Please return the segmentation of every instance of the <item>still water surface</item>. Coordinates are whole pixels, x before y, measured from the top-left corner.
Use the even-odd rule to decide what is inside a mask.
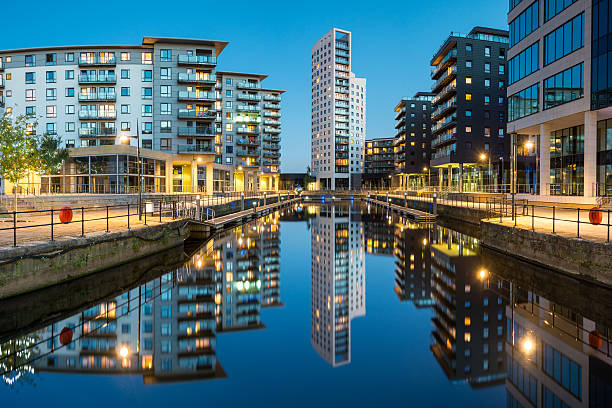
[[[103,300],[80,299],[87,306],[61,312],[52,318],[23,313],[27,326],[1,331],[0,398],[3,406],[218,406],[378,406],[392,405],[423,407],[612,407],[611,292],[484,250],[467,226],[416,225],[376,208],[345,203],[337,205],[306,206],[278,213],[219,235],[200,248],[186,245],[187,259],[183,265],[127,287],[111,289]],[[65,290],[82,291],[77,281]]]

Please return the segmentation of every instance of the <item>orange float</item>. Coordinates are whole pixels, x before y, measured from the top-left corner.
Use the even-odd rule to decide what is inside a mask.
[[[64,327],[60,333],[59,337],[61,345],[65,346],[71,343],[73,336],[73,331],[72,329],[68,327]]]
[[[73,217],[73,213],[70,207],[66,206],[64,206],[59,212],[59,218],[62,223],[66,224],[71,222]]]
[[[602,337],[600,333],[596,330],[594,330],[590,332],[588,337],[590,346],[598,350],[600,349],[603,343]]]

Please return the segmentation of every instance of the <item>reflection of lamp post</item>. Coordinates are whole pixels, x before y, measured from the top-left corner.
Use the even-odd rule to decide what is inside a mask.
[[[424,167],[423,170],[424,172],[428,172],[428,187],[431,187],[431,169],[427,167]]]
[[[138,212],[139,220],[143,219],[142,218],[142,212],[141,208],[142,204],[141,187],[141,162],[140,151],[139,128],[139,121],[137,119],[137,133],[136,137],[124,134],[120,135],[120,140],[122,143],[127,142],[129,143],[129,138],[136,138],[137,146],[137,169],[138,185],[137,189],[138,193]],[[128,173],[129,171],[129,165],[128,167]]]

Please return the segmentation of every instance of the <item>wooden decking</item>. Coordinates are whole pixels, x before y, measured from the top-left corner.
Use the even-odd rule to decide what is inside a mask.
[[[435,222],[436,218],[436,215],[414,209],[409,208],[393,204],[386,203],[386,202],[369,198],[362,198],[362,201],[382,207],[388,208],[395,212],[399,213],[417,222],[421,222],[425,223],[430,222]]]
[[[278,209],[286,207],[290,205],[301,201],[300,197],[271,204],[253,209],[250,209],[207,220],[200,221],[204,225],[210,227],[213,231],[226,228],[234,224],[240,224],[270,213]]]

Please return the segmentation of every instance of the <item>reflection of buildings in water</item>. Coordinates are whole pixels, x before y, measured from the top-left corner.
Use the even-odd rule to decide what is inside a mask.
[[[431,295],[431,251],[429,250],[431,226],[409,222],[396,225],[394,229],[395,239],[394,249],[395,259],[395,292],[401,301],[409,300],[417,307],[430,307],[435,303]]]
[[[466,381],[473,387],[481,387],[499,383],[505,377],[503,350],[503,344],[505,325],[503,286],[492,289],[498,283],[479,279],[479,266],[480,259],[477,255],[478,239],[435,225],[431,238],[431,285],[432,295],[435,300],[431,349],[450,381]]]
[[[351,319],[365,315],[365,276],[363,226],[358,217],[353,211],[352,204],[347,203],[334,206],[323,205],[315,209],[318,213],[311,225],[311,342],[317,353],[333,366],[350,363],[351,355]]]
[[[394,245],[393,222],[393,216],[388,211],[377,206],[372,206],[360,206],[361,210],[361,219],[363,222],[365,246],[366,253],[377,255],[385,255],[392,256]]]
[[[583,316],[566,306],[562,306],[540,296],[536,293],[512,286],[510,306],[506,307],[507,326],[506,355],[508,371],[506,381],[507,407],[608,407],[612,405],[612,345],[609,339],[612,330]],[[594,338],[593,331],[599,332],[602,340],[598,348],[592,347],[589,343],[589,335]]]
[[[263,327],[260,318],[261,301],[270,307],[280,305],[280,279],[278,215],[270,215],[264,220],[246,225],[217,237],[193,256],[184,266],[111,299],[55,323],[27,337],[38,341],[19,354],[31,356],[23,361],[22,367],[43,371],[93,373],[142,374],[145,383],[221,377],[226,376],[216,357],[216,332]],[[71,328],[74,339],[65,346],[60,343],[60,333],[63,328]]]

